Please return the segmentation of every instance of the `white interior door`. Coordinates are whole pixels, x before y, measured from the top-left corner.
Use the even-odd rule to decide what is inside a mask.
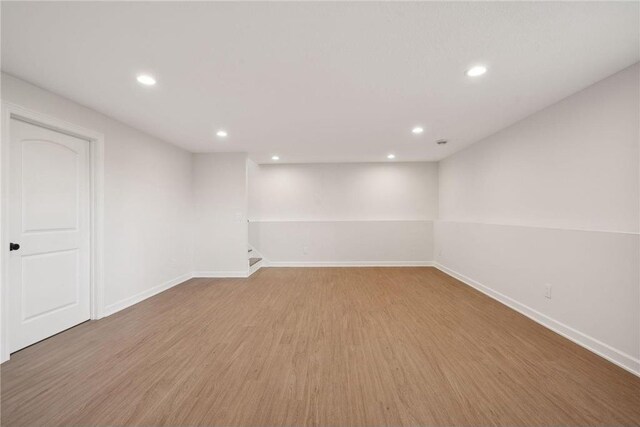
[[[11,118],[9,234],[12,248],[9,258],[9,351],[13,352],[87,320],[90,318],[90,201],[89,142],[78,138]]]

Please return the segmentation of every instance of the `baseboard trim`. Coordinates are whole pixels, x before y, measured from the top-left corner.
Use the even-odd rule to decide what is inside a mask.
[[[244,278],[248,277],[248,270],[243,270],[239,271],[197,271],[193,272],[192,277],[197,278]]]
[[[187,273],[166,282],[162,284],[112,304],[105,307],[102,317],[106,317],[125,309],[184,282],[192,278],[244,278],[248,277],[248,271],[195,271],[197,272]]]
[[[284,261],[270,261],[263,267],[431,267],[435,264],[431,261],[326,261],[328,262],[322,261],[311,262],[305,261],[301,262],[293,261],[282,262]]]
[[[138,303],[186,281],[194,276],[190,273],[186,273],[164,283],[130,297],[124,299],[112,304],[106,306],[103,313],[103,317],[109,316]]]
[[[435,262],[434,267],[446,274],[474,288],[497,301],[526,316],[541,325],[553,331],[577,344],[619,366],[635,375],[640,377],[640,360],[635,358],[577,330],[511,298],[441,264]]]

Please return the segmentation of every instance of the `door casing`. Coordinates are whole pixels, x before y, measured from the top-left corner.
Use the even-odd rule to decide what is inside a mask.
[[[1,108],[2,122],[0,156],[0,190],[2,203],[0,213],[0,363],[9,360],[8,333],[10,327],[8,311],[9,262],[9,233],[8,212],[10,200],[9,182],[11,119],[15,119],[76,137],[88,141],[90,153],[89,167],[90,171],[90,304],[90,315],[92,320],[102,318],[104,311],[103,252],[104,169],[104,135],[47,115],[31,110],[15,104],[3,101]]]

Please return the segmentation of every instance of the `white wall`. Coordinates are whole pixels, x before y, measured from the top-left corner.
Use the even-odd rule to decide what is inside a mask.
[[[418,265],[430,263],[433,259],[433,221],[270,221],[250,224],[250,243],[258,249],[269,261],[271,266],[319,265]]]
[[[194,259],[195,275],[199,277],[218,276],[224,277],[243,276],[247,274],[248,266],[247,254],[248,246],[247,202],[247,155],[243,153],[217,153],[215,154],[194,154],[193,186],[194,192]]]
[[[436,261],[450,271],[555,329],[632,370],[640,373],[640,202],[639,133],[640,129],[639,80],[640,66],[635,65],[523,120],[504,130],[442,161],[440,165],[439,188],[440,218],[436,225]],[[552,299],[544,298],[545,284],[552,284]]]
[[[436,217],[438,209],[437,164],[432,162],[341,163],[337,164],[276,164],[258,165],[252,162],[249,170],[250,176],[249,209],[251,220],[271,221],[328,220],[431,220]]]
[[[105,141],[104,188],[104,263],[105,303],[107,312],[115,310],[167,283],[188,276],[192,270],[192,248],[190,226],[192,211],[191,173],[192,161],[190,153],[57,95],[39,88],[6,74],[2,74],[2,99],[22,106],[104,134]]]
[[[366,264],[380,265],[423,264],[433,260],[433,224],[437,211],[437,164],[426,162],[387,162],[381,163],[307,164],[279,164],[259,165],[249,163],[249,195],[250,241],[273,265]]]

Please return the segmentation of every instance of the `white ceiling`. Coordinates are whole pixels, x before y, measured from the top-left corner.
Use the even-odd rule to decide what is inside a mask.
[[[193,152],[246,151],[258,162],[267,162],[275,152],[286,162],[383,161],[391,151],[398,160],[438,160],[524,117],[640,60],[639,2],[498,2],[478,3],[432,2],[418,3],[378,2],[312,3],[90,2],[2,2],[2,70],[90,107]],[[155,88],[141,87],[134,79],[139,72],[150,72],[159,80]],[[486,63],[490,72],[474,80],[463,74],[474,63]],[[411,127],[420,124],[426,132],[418,137],[411,134]],[[219,127],[230,132],[226,141],[214,136]],[[441,137],[451,141],[443,147],[434,143]]]

